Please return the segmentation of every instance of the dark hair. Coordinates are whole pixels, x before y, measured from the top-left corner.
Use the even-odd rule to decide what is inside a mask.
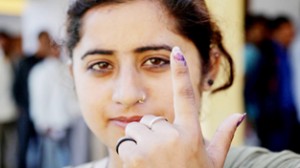
[[[0,30],[0,38],[9,39],[12,37],[4,30]]]
[[[41,39],[43,36],[50,37],[49,33],[46,31],[40,31],[38,34],[38,39]]]
[[[2,41],[0,45],[0,47],[2,47],[4,54],[5,57],[9,57],[10,55],[10,51],[12,47],[11,44],[12,40],[12,36],[9,33],[4,30],[0,30],[0,40]]]
[[[229,53],[227,52],[222,43],[222,36],[220,31],[216,24],[211,19],[206,5],[204,0],[160,0],[160,2],[166,10],[176,21],[176,30],[182,35],[193,42],[201,55],[202,67],[202,73],[205,74],[209,71],[210,67],[210,54],[211,46],[217,47],[221,52],[227,62],[229,67],[228,78],[227,82],[213,91],[214,92],[225,89],[231,86],[234,78],[233,61]],[[67,48],[71,58],[72,56],[72,51],[76,45],[80,40],[80,29],[82,25],[81,19],[84,14],[90,9],[96,6],[107,4],[120,3],[124,3],[130,0],[76,0],[71,6],[68,11],[67,36]]]
[[[246,31],[250,30],[253,26],[257,24],[261,24],[267,26],[268,20],[265,16],[261,15],[252,15],[248,14],[247,16],[246,14],[245,23],[245,31]]]
[[[288,17],[284,16],[278,16],[278,17],[270,21],[270,22],[269,26],[272,31],[274,31],[278,29],[278,28],[284,24],[288,23],[292,23],[292,22]]]

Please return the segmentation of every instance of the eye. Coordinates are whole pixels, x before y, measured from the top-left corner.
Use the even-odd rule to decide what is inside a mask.
[[[95,63],[90,66],[89,67],[90,70],[97,72],[105,72],[109,71],[113,69],[113,67],[110,63],[106,62],[99,62]]]
[[[160,67],[165,65],[169,65],[170,61],[166,59],[155,57],[151,58],[149,58],[149,59],[145,61],[144,65],[146,66],[153,67],[153,66],[156,67]]]

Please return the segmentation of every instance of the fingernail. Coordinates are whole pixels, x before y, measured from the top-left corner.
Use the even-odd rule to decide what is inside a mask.
[[[185,66],[186,66],[186,62],[184,57],[179,47],[178,48],[177,46],[172,49],[173,56],[176,62],[178,62]]]
[[[237,127],[243,122],[246,117],[246,113],[245,112],[237,123],[236,127],[237,125]]]

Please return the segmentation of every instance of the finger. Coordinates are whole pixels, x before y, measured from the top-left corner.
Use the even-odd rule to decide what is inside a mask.
[[[171,71],[172,77],[173,91],[174,109],[175,117],[174,124],[183,125],[187,126],[188,125],[195,125],[195,120],[197,124],[198,122],[198,116],[197,112],[198,110],[196,107],[195,99],[193,89],[190,78],[188,67],[184,57],[182,53],[179,48],[180,47],[174,47],[171,54]]]
[[[123,161],[127,161],[129,160],[129,156],[132,156],[129,154],[133,154],[137,153],[137,142],[133,141],[132,141],[126,140],[128,141],[124,141],[116,147],[119,155],[120,157]]]
[[[224,162],[227,154],[229,150],[235,132],[237,128],[240,124],[245,118],[247,114],[233,114],[224,121],[219,127],[214,136],[212,140],[209,144],[207,148],[208,153],[215,163],[221,165],[214,165],[217,167],[223,167]]]
[[[149,137],[151,136],[150,134],[152,133],[150,129],[146,126],[145,125],[140,123],[141,122],[133,122],[129,124],[128,124],[125,129],[125,135],[131,137],[137,141],[138,142],[143,142],[143,137],[145,140],[145,137]]]
[[[140,124],[141,123],[145,125],[151,130],[157,132],[162,132],[170,129],[174,129],[172,125],[168,122],[166,118],[159,116],[150,115],[146,115],[140,120]]]

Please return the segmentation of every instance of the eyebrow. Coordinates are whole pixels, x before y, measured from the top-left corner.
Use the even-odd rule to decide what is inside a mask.
[[[135,49],[134,52],[135,53],[141,53],[149,51],[153,51],[164,50],[171,52],[172,51],[172,47],[168,45],[164,45],[164,44],[162,45],[149,45],[140,47]],[[82,60],[86,57],[90,55],[114,55],[115,51],[113,50],[96,49],[92,49],[94,50],[91,50],[85,53],[81,58]]]
[[[85,53],[81,58],[82,61],[85,57],[86,57],[90,55],[112,55],[116,52],[112,50],[95,49],[94,49],[92,50],[91,50]]]
[[[134,50],[135,53],[141,53],[153,50],[155,51],[162,50],[166,50],[170,52],[172,51],[172,47],[171,47],[167,45],[150,45],[146,46],[140,47]]]

